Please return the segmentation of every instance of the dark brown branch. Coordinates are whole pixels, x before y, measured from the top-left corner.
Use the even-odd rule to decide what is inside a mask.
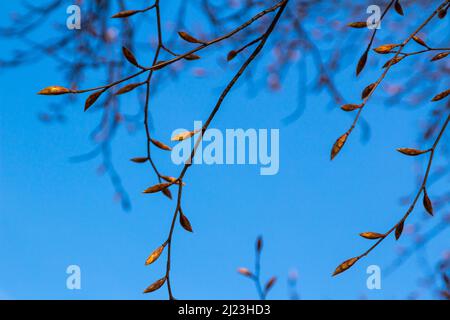
[[[351,126],[347,132],[349,136],[354,129],[360,117],[363,110],[367,103],[386,76],[394,64],[393,59],[397,58],[402,52],[404,48],[413,38],[415,36],[436,16],[440,10],[446,6],[450,1],[450,0],[445,0],[424,22],[399,45],[397,52],[386,67],[384,71],[375,83],[373,88],[363,101],[359,109]]]
[[[334,275],[346,270],[359,260],[367,255],[379,245],[391,234],[396,231],[399,226],[402,226],[413,211],[417,202],[422,194],[425,192],[428,179],[432,165],[436,149],[447,128],[450,121],[450,113],[446,119],[444,123],[431,148],[427,151],[430,155],[424,177],[417,193],[412,203],[406,212],[400,220],[392,227],[386,232],[367,250],[358,256],[354,258],[352,262],[349,266],[345,265],[345,269],[341,270],[338,268],[344,264],[341,264],[336,270]],[[397,238],[401,235],[396,235]]]
[[[182,181],[188,169],[191,165],[199,145],[205,132],[219,110],[224,100],[233,87],[251,63],[259,54],[264,47],[268,39],[278,22],[289,0],[283,0],[274,7],[279,9],[267,30],[264,34],[259,44],[248,58],[243,64],[236,74],[228,84],[220,96],[215,106],[203,126],[199,136],[192,151],[188,161],[184,166],[177,180],[178,182],[178,191],[177,206],[174,213],[167,241],[168,245],[168,252],[166,274],[165,274],[170,299],[174,298],[171,288],[170,279],[170,257],[172,238],[176,220],[181,208],[181,201],[183,184]]]

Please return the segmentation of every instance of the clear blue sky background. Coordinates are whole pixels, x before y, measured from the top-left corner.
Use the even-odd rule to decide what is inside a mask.
[[[308,106],[300,120],[286,127],[280,121],[295,109],[298,88],[296,71],[292,69],[282,90],[275,94],[265,90],[250,96],[244,85],[235,88],[212,124],[217,128],[280,128],[280,172],[274,176],[260,176],[258,166],[195,166],[187,173],[183,208],[193,224],[195,234],[189,234],[177,228],[174,236],[172,281],[176,297],[194,299],[257,298],[252,282],[236,274],[239,266],[253,266],[254,239],[262,233],[265,241],[262,264],[263,276],[277,275],[279,280],[269,297],[276,299],[288,299],[287,274],[292,269],[298,269],[300,295],[308,299],[352,299],[365,296],[371,299],[405,299],[416,287],[423,270],[414,257],[388,277],[383,275],[382,290],[369,291],[366,287],[366,269],[371,263],[386,267],[396,256],[396,243],[390,238],[350,271],[336,278],[330,276],[337,264],[365,250],[371,243],[358,237],[359,231],[386,231],[403,213],[405,208],[399,204],[399,198],[416,190],[414,161],[396,153],[394,148],[414,145],[418,135],[418,123],[427,116],[427,106],[412,110],[396,106],[389,109],[382,105],[380,94],[368,107],[364,114],[371,124],[372,133],[368,144],[361,143],[358,130],[335,162],[328,161],[331,144],[349,125],[351,118],[338,109],[329,110],[327,94],[308,94]],[[94,174],[98,161],[77,164],[69,163],[69,157],[91,150],[88,135],[98,119],[99,114],[83,114],[81,101],[68,108],[69,121],[62,125],[44,126],[36,116],[53,99],[35,96],[38,90],[50,84],[65,84],[64,79],[48,58],[39,63],[11,70],[0,70],[0,256],[0,299],[119,299],[167,298],[166,289],[145,297],[141,291],[164,273],[164,258],[148,268],[144,266],[145,257],[166,238],[174,204],[160,195],[142,195],[140,191],[156,182],[144,167],[129,163],[128,158],[144,154],[145,138],[143,132],[130,136],[121,131],[113,146],[114,161],[132,200],[133,210],[126,214],[112,199],[113,190],[108,179]],[[213,76],[205,79],[193,77],[188,71],[177,81],[166,84],[152,102],[155,134],[167,142],[173,129],[192,126],[193,120],[205,119],[226,80],[231,78],[233,72],[219,73],[213,56],[197,64],[212,70]],[[374,67],[360,79],[354,78],[354,63],[349,62],[339,75],[339,86],[349,99],[356,99],[364,86],[380,72]],[[82,272],[82,291],[66,290],[66,267],[73,264],[80,265]],[[426,251],[433,263],[448,245],[448,231],[431,242]],[[168,154],[158,153],[156,160],[167,174],[176,175],[179,169],[171,164]],[[20,10],[20,1],[3,2],[0,19],[5,24],[11,11]],[[65,7],[36,36],[38,40],[47,36],[53,22],[66,21]],[[18,46],[19,42],[2,40],[2,57]],[[419,205],[412,219],[423,219],[424,212]],[[429,192],[442,191],[444,186],[437,184]],[[102,84],[104,80],[97,76],[89,82]],[[404,245],[411,243],[406,237],[400,241]]]

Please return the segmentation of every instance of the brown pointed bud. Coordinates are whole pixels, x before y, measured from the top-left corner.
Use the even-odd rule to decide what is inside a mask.
[[[241,267],[242,268],[238,268],[238,273],[244,276],[249,277],[253,277],[253,275],[249,269]]]
[[[172,194],[169,188],[165,188],[167,189],[163,189],[162,192],[165,196],[171,200],[173,199]]]
[[[190,35],[187,32],[181,31],[177,33],[179,34],[179,36],[184,40],[191,43],[198,43],[202,44],[206,43]]]
[[[138,64],[137,60],[134,55],[130,50],[125,47],[122,47],[122,50],[123,54],[128,61],[132,64],[138,67],[139,67],[139,62]]]
[[[417,43],[424,47],[428,48],[428,46],[425,42],[425,41],[421,39],[421,38],[417,36],[413,36],[413,40]]]
[[[266,282],[265,289],[265,293],[269,292],[269,291],[273,286],[275,283],[277,279],[276,277],[272,277],[272,279],[271,277],[267,283]]]
[[[184,57],[185,60],[197,60],[201,58],[201,57],[197,55],[192,53],[193,54],[190,54]]]
[[[161,176],[161,178],[162,178],[168,182],[175,183],[177,182],[177,178],[168,176]]]
[[[172,150],[172,148],[161,142],[157,140],[153,139],[151,139],[151,142],[157,147],[163,150],[170,151]]]
[[[409,148],[398,148],[397,151],[405,155],[412,156],[417,156],[429,152],[429,150],[421,150]]]
[[[71,93],[76,93],[76,91],[60,86],[50,86],[48,87],[47,87],[38,92],[39,95],[59,95]]]
[[[366,50],[360,58],[357,65],[356,75],[358,76],[364,68],[366,64],[368,56],[368,50]]]
[[[331,153],[331,160],[333,160],[341,150],[345,143],[347,139],[349,134],[347,132],[337,139],[332,148]]]
[[[179,182],[177,178],[169,176],[166,176],[162,175],[161,178],[168,182],[170,182],[170,183],[179,185]],[[183,181],[182,184],[184,186],[186,185]]]
[[[431,100],[432,102],[439,101],[447,97],[450,93],[450,89],[448,89],[438,94]]]
[[[397,0],[394,5],[394,8],[395,10],[398,14],[403,16],[404,14],[403,8],[402,7],[399,1],[400,0]]]
[[[200,132],[200,130],[195,130],[193,131],[187,131],[176,135],[172,137],[171,141],[182,141],[188,139],[192,137],[196,134]]]
[[[430,60],[432,61],[436,61],[442,59],[446,57],[450,54],[450,51],[446,52],[443,52],[436,55]]]
[[[232,50],[228,53],[227,57],[227,61],[231,61],[232,60],[237,56],[238,52],[234,50]]]
[[[426,189],[424,189],[423,202],[423,204],[426,210],[429,214],[433,216],[434,212],[433,208],[432,203],[427,193]]]
[[[165,277],[158,280],[152,284],[144,290],[144,293],[148,293],[153,292],[161,288],[164,284],[166,280],[166,277]]]
[[[359,259],[358,257],[354,257],[354,258],[349,259],[340,264],[335,270],[332,276],[335,276],[347,270],[355,264]]]
[[[350,26],[348,27],[357,28],[366,28],[367,26],[367,22],[353,22],[346,25]]]
[[[378,233],[374,232],[364,232],[360,234],[361,237],[372,240],[377,239],[383,238],[386,236],[383,234]]]
[[[261,252],[263,244],[263,241],[261,236],[260,235],[257,239],[256,244],[256,249],[258,253]]]
[[[448,6],[446,9],[441,9],[438,13],[438,17],[441,19],[445,18],[446,15],[448,10]]]
[[[85,104],[84,111],[87,111],[98,99],[104,91],[105,90],[101,90],[93,93],[86,99]]]
[[[348,111],[347,112],[356,110],[361,108],[362,106],[363,105],[355,104],[346,104],[342,106],[341,105],[341,109],[344,111]]]
[[[125,18],[133,15],[142,11],[137,10],[126,10],[124,11],[119,12],[112,16],[112,18]]]
[[[383,66],[383,68],[386,68],[394,65],[398,63],[402,60],[403,60],[404,56],[398,56],[396,57],[395,57],[387,61]]]
[[[373,83],[369,85],[362,91],[361,98],[363,100],[369,96],[375,87],[376,85],[376,83]]]
[[[180,223],[183,228],[187,231],[189,232],[193,232],[193,230],[190,222],[188,218],[180,211]]]
[[[130,84],[125,86],[117,91],[116,94],[117,95],[119,95],[127,93],[144,84],[142,83],[133,83],[135,84]]]
[[[395,236],[396,240],[398,240],[402,234],[404,227],[404,220],[401,221],[401,222],[396,225],[395,232]]]
[[[384,44],[386,45],[382,45],[372,50],[380,54],[385,54],[390,53],[393,48],[398,47],[398,45],[396,44]]]
[[[171,185],[173,185],[170,183],[162,183],[155,185],[151,187],[150,187],[143,191],[144,194],[150,194],[159,192],[167,188]]]
[[[166,244],[164,244],[162,245],[153,251],[147,259],[145,263],[145,265],[149,265],[156,261],[161,255],[165,248]]]
[[[133,158],[129,160],[135,163],[144,163],[148,161],[148,158],[146,157],[135,157],[137,158]]]

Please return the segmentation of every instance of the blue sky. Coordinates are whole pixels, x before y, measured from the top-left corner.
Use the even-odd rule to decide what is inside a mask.
[[[263,89],[256,95],[249,95],[245,86],[235,87],[211,126],[218,128],[280,128],[280,172],[274,176],[260,176],[258,166],[193,166],[186,176],[187,186],[184,190],[184,209],[194,228],[194,235],[177,228],[174,235],[172,281],[176,297],[194,299],[248,299],[257,297],[251,282],[238,275],[236,269],[242,266],[252,267],[254,242],[261,233],[265,242],[262,263],[263,277],[275,275],[280,279],[269,296],[275,299],[288,299],[287,274],[291,269],[298,270],[300,295],[307,299],[352,299],[366,296],[371,299],[404,299],[415,289],[422,271],[414,256],[392,275],[382,277],[382,290],[369,291],[366,287],[366,267],[375,264],[385,267],[394,259],[397,246],[391,238],[346,273],[336,278],[330,276],[337,264],[365,250],[371,244],[357,236],[362,231],[385,231],[401,216],[406,209],[399,204],[399,198],[416,190],[415,161],[395,153],[395,148],[416,143],[418,123],[427,116],[427,106],[411,110],[397,106],[386,108],[378,95],[364,113],[371,126],[371,137],[368,143],[361,143],[358,129],[334,163],[329,161],[330,146],[349,125],[351,118],[337,108],[329,110],[327,94],[308,93],[307,107],[301,118],[290,126],[283,125],[282,119],[296,108],[298,85],[296,81],[285,81],[283,89],[275,94]],[[44,125],[37,116],[53,98],[35,96],[46,85],[66,83],[51,60],[45,59],[39,63],[0,71],[0,253],[0,298],[23,299],[165,299],[167,295],[165,288],[147,297],[140,292],[164,273],[164,258],[148,268],[143,265],[147,255],[163,241],[168,231],[174,203],[159,195],[142,195],[141,190],[155,183],[146,168],[130,163],[129,158],[143,154],[145,142],[143,131],[131,136],[121,130],[113,145],[113,159],[133,203],[133,210],[127,214],[112,200],[113,190],[108,179],[94,174],[98,161],[75,164],[69,162],[70,157],[91,150],[88,135],[100,115],[82,113],[82,100],[68,107],[68,121],[61,125]],[[214,75],[208,78],[195,78],[187,71],[177,80],[166,84],[152,101],[155,134],[167,142],[173,129],[192,126],[194,121],[206,118],[226,80],[232,78],[232,72],[218,73],[213,55],[202,62]],[[379,71],[373,68],[360,79],[354,78],[354,65],[350,63],[339,74],[339,85],[348,99],[357,98],[361,90]],[[66,267],[73,264],[80,265],[82,273],[82,291],[66,290]],[[448,245],[448,229],[427,247],[427,253],[434,263]],[[175,175],[180,169],[171,164],[168,154],[158,153],[155,160],[169,175]],[[18,2],[2,3],[1,21],[5,21],[10,11],[21,9]],[[2,55],[19,46],[18,41],[3,41]],[[411,220],[423,219],[424,212],[419,205]],[[445,183],[433,185],[429,193],[444,191]],[[293,68],[286,78],[297,79],[298,75]],[[54,20],[65,19],[65,7]],[[91,82],[104,83],[97,74]],[[410,242],[406,237],[399,242],[406,246]],[[38,37],[45,37],[45,26]],[[264,76],[259,68],[256,77]],[[423,298],[431,297],[425,292]]]

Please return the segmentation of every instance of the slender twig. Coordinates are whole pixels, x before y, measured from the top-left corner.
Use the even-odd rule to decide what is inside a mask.
[[[261,300],[266,300],[268,294],[274,285],[277,279],[275,276],[272,276],[263,286],[261,278],[261,257],[263,246],[263,240],[261,236],[259,236],[256,241],[255,252],[255,264],[253,272],[248,269],[244,267],[238,268],[238,273],[246,277],[251,280],[254,284],[258,295]]]
[[[353,265],[357,261],[366,256],[379,245],[391,234],[396,231],[399,226],[402,226],[413,211],[415,207],[417,202],[422,194],[426,192],[426,188],[428,179],[431,169],[436,149],[447,128],[450,121],[450,113],[446,119],[441,128],[431,148],[427,151],[429,155],[428,163],[426,169],[422,182],[418,190],[414,199],[406,212],[398,222],[386,232],[380,236],[378,240],[371,247],[361,254],[345,262],[339,266],[336,270],[334,274],[335,275],[344,271]],[[396,234],[396,238],[400,237],[401,231],[400,229],[400,234]]]
[[[275,5],[259,13],[238,27],[224,35],[209,41],[203,43],[196,48],[189,51],[185,53],[166,61],[161,62],[151,67],[147,68],[147,70],[151,70],[160,69],[180,60],[199,51],[212,45],[220,42],[229,38],[243,30],[264,16],[270,13],[275,11],[284,5],[286,1],[280,1]]]
[[[171,248],[174,229],[175,227],[175,223],[178,216],[178,213],[181,213],[181,207],[182,191],[183,185],[184,184],[180,183],[178,189],[177,203],[175,211],[172,220],[168,237],[166,241],[166,242],[168,246],[168,250],[166,266],[166,278],[169,297],[170,300],[174,300],[174,297],[172,291],[170,279],[171,259]]]
[[[386,76],[394,64],[394,59],[398,57],[401,53],[406,45],[437,15],[439,11],[447,5],[450,1],[450,0],[445,0],[425,21],[398,46],[398,50],[394,56],[390,61],[386,67],[384,71],[378,79],[373,85],[372,89],[366,97],[364,98],[351,126],[347,132],[347,136],[353,131],[360,117],[363,110],[367,103]]]
[[[255,272],[253,278],[253,279],[255,283],[256,289],[261,300],[265,300],[266,298],[266,292],[263,290],[261,282],[261,249],[257,246],[255,254]]]
[[[432,51],[449,51],[450,49],[450,48],[434,48],[428,47],[427,49],[411,52],[407,53],[403,52],[399,52],[403,57],[407,57],[424,53]],[[394,51],[391,53],[398,53],[398,51]]]
[[[85,106],[85,111],[96,101],[99,95],[117,85],[148,72],[147,79],[143,82],[139,82],[123,88],[118,94],[125,93],[137,87],[145,85],[144,122],[147,147],[147,158],[135,158],[131,160],[141,163],[148,161],[157,176],[159,183],[158,191],[149,188],[145,193],[150,193],[161,191],[170,198],[172,197],[168,187],[178,183],[178,190],[177,203],[167,239],[161,249],[148,259],[146,264],[150,264],[159,257],[166,245],[168,250],[165,277],[159,280],[145,290],[145,292],[151,292],[160,288],[166,281],[170,300],[174,299],[170,280],[172,239],[176,220],[179,214],[183,227],[189,231],[193,230],[183,214],[181,206],[183,179],[195,155],[196,151],[205,132],[221,106],[225,98],[250,64],[260,53],[280,18],[289,0],[283,0],[257,14],[233,30],[224,35],[209,41],[194,41],[202,44],[196,48],[185,53],[163,62],[158,62],[162,50],[174,55],[174,52],[164,45],[162,31],[160,7],[160,0],[155,0],[154,5],[142,10],[133,12],[145,12],[151,9],[155,9],[158,41],[151,67],[142,67],[130,51],[124,47],[123,52],[128,61],[141,70],[131,75],[103,86],[81,90],[68,89],[57,86],[49,87],[41,91],[40,94],[64,94],[71,93],[76,94],[95,91],[88,99]],[[275,16],[264,34],[248,44],[245,48],[259,42],[258,46],[244,63],[223,91],[211,113],[204,125],[193,149],[189,160],[183,168],[178,178],[169,183],[161,185],[162,179],[167,180],[168,178],[160,174],[151,155],[151,144],[156,142],[151,137],[149,122],[149,110],[152,79],[154,72],[191,55],[198,51],[227,39],[245,29],[256,21],[268,14],[276,11]],[[120,18],[125,18],[130,15],[130,11],[126,11],[122,8],[121,12],[113,17]],[[105,112],[104,119],[108,116]]]
[[[73,90],[72,93],[83,93],[105,89],[109,89],[115,86],[124,82],[132,79],[148,71],[153,71],[161,69],[167,66],[185,58],[191,55],[212,45],[220,42],[229,38],[243,30],[264,16],[278,9],[283,5],[285,1],[280,1],[275,5],[267,9],[262,11],[254,16],[250,19],[233,30],[224,35],[209,41],[203,43],[196,48],[184,53],[166,61],[155,63],[150,67],[144,67],[138,72],[116,81],[106,85],[86,89],[78,90]],[[159,3],[156,7],[154,8],[159,8]],[[159,49],[163,48],[162,44]]]
[[[380,19],[377,24],[378,24],[377,27],[380,26],[381,23],[386,15],[392,7],[397,0],[390,0],[389,4],[386,7],[382,13]],[[367,54],[371,48],[375,39],[377,33],[379,29],[377,28],[375,28],[372,33],[369,43],[365,51]]]
[[[412,203],[402,218],[390,229],[385,233],[383,238],[379,239],[376,243],[365,252],[357,257],[360,258],[366,256],[375,248],[390,234],[394,231],[399,224],[405,222],[406,220],[412,212],[416,204],[422,193],[425,190],[435,153],[437,146],[443,135],[445,131],[448,126],[450,119],[450,114],[449,114],[440,131],[433,145],[429,150],[430,155],[425,173],[422,182],[418,191]]]
[[[150,70],[146,82],[145,80],[146,91],[144,109],[144,123],[147,141],[147,157],[151,166],[153,170],[157,176],[159,182],[161,182],[161,175],[157,168],[151,155],[151,135],[149,125],[149,103],[150,97],[151,81],[155,70]],[[157,63],[162,47],[163,49],[162,29],[161,24],[160,5],[159,0],[156,0],[154,6],[156,14],[158,44],[154,56],[152,64],[153,65]]]
[[[219,110],[225,98],[250,64],[259,54],[264,47],[268,39],[278,22],[289,0],[283,0],[274,7],[279,8],[273,20],[261,39],[261,41],[252,53],[247,59],[223,91],[209,116],[205,122],[190,155],[189,159],[184,166],[177,180],[178,182],[178,191],[177,206],[174,213],[167,241],[168,245],[168,250],[166,274],[166,278],[169,294],[169,298],[173,300],[173,295],[170,283],[170,268],[171,260],[170,253],[173,233],[177,216],[181,209],[181,203],[183,179],[188,169],[191,165],[199,145],[205,132]]]

